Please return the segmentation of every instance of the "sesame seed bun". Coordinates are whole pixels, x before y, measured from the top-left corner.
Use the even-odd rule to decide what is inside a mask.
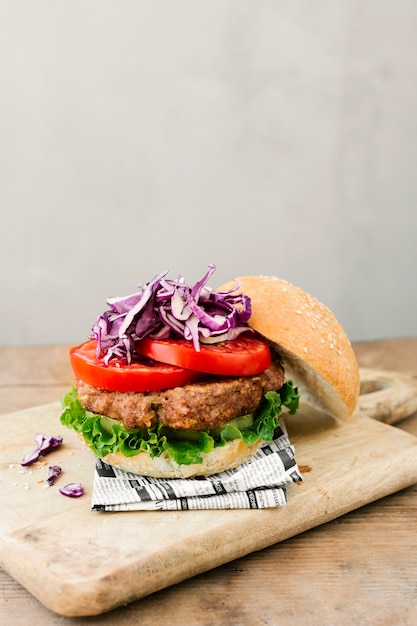
[[[235,279],[240,283],[239,290],[251,298],[252,312],[248,323],[256,331],[268,339],[274,349],[281,355],[287,379],[291,379],[299,389],[301,400],[341,420],[347,420],[353,415],[358,399],[360,386],[359,367],[350,342],[344,330],[331,311],[316,299],[298,287],[280,278],[264,276],[243,276]],[[231,288],[235,282],[229,282],[218,289],[223,290]]]

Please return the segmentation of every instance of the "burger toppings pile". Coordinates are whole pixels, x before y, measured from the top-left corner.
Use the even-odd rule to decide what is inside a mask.
[[[139,292],[126,297],[108,299],[109,310],[99,316],[93,330],[93,336],[97,341],[97,356],[104,354],[105,363],[115,356],[125,358],[129,364],[138,342],[148,336],[155,339],[182,338],[192,342],[195,351],[200,351],[200,342],[208,344],[235,339],[239,334],[248,330],[247,322],[251,314],[250,299],[242,294],[234,294],[236,288],[226,292],[215,292],[206,285],[215,270],[215,265],[210,265],[207,274],[193,286],[186,285],[183,277],[173,280],[165,279],[167,272],[158,275],[148,283],[139,286]]]
[[[70,359],[75,378],[74,388],[64,396],[61,422],[79,433],[97,456],[102,457],[115,452],[130,458],[144,451],[153,458],[165,453],[179,465],[199,464],[213,449],[239,438],[248,446],[260,441],[272,441],[284,406],[293,414],[298,408],[299,399],[297,390],[290,381],[285,382],[282,364],[265,339],[255,333],[248,324],[251,313],[250,298],[237,292],[239,285],[227,291],[215,291],[206,285],[216,268],[211,264],[204,277],[193,286],[186,285],[183,276],[174,281],[166,278],[167,272],[158,275],[148,283],[139,286],[137,293],[124,297],[107,299],[108,309],[98,317],[88,340],[70,350]]]

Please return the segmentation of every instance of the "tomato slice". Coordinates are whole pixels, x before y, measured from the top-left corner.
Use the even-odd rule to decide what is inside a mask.
[[[136,344],[136,350],[141,354],[157,361],[197,371],[213,374],[232,376],[246,376],[258,374],[268,369],[271,363],[270,349],[266,341],[251,335],[241,335],[236,339],[215,344],[200,344],[200,351],[195,351],[192,342],[182,339],[164,339],[160,340],[145,338]]]
[[[86,383],[93,386],[104,390],[126,392],[141,392],[156,391],[185,385],[202,377],[202,373],[163,363],[160,363],[143,358],[142,361],[134,361],[129,365],[121,359],[112,358],[107,366],[102,359],[96,357],[96,340],[89,340],[78,346],[72,347],[69,352],[71,366],[76,377]]]

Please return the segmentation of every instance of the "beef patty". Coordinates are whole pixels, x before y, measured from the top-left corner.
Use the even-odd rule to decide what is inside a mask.
[[[176,429],[198,430],[213,429],[236,417],[254,411],[267,391],[277,390],[284,384],[284,371],[280,361],[273,361],[270,368],[259,375],[244,377],[211,377],[195,383],[162,391],[145,393],[105,391],[89,385],[79,380],[74,381],[80,401],[88,411],[108,416],[123,422],[124,426],[129,429],[140,428],[147,428],[158,422]]]

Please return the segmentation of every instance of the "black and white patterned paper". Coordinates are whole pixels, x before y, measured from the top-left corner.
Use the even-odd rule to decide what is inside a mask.
[[[283,421],[273,442],[263,445],[251,459],[234,469],[206,477],[199,477],[183,479],[161,479],[137,475],[109,466],[98,459],[95,469],[92,500],[92,509],[98,511],[170,510],[235,509],[257,509],[284,506],[287,502],[287,485],[303,481],[295,457],[295,451],[289,440]]]

